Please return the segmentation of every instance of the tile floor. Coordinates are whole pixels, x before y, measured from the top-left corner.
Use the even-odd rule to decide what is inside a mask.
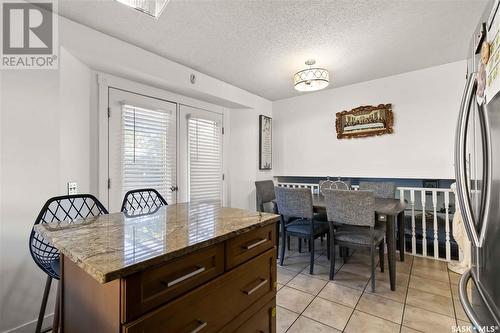
[[[299,254],[293,244],[292,251],[287,251],[284,266],[278,266],[277,321],[277,331],[293,333],[364,332],[453,332],[453,328],[467,329],[470,324],[458,300],[458,287],[459,275],[447,270],[446,263],[407,255],[404,262],[397,262],[397,287],[395,292],[390,290],[387,266],[383,274],[377,268],[376,279],[376,293],[371,293],[369,256],[361,251],[356,251],[346,264],[337,258],[336,268],[337,272],[333,281],[328,280],[329,264],[325,252],[325,243],[321,244],[318,239],[314,271],[314,275],[309,275],[309,252]]]

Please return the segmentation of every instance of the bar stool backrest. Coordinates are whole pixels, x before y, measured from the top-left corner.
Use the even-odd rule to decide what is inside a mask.
[[[77,195],[71,195],[54,197],[49,199],[42,208],[35,221],[34,225],[54,222],[73,221],[105,214],[109,213],[99,200],[92,195],[88,194],[79,194]],[[51,263],[59,259],[59,251],[54,247],[45,239],[32,228],[29,241],[30,251],[33,259],[38,266],[52,278],[59,279],[59,274],[53,268]]]
[[[139,189],[128,191],[125,195],[122,204],[121,211],[128,216],[137,216],[142,215],[151,214],[157,211],[160,207],[168,205],[166,201],[158,191],[149,187],[144,189]]]

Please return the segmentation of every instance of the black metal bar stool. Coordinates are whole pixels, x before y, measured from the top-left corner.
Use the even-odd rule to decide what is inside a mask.
[[[163,206],[168,205],[166,201],[163,197],[157,190],[150,188],[145,188],[143,189],[137,189],[129,191],[125,194],[122,204],[121,210],[125,215],[130,216],[137,216],[155,213],[159,208]]]
[[[54,197],[48,200],[42,208],[35,221],[34,225],[48,223],[58,221],[72,221],[109,213],[106,208],[100,203],[98,199],[89,194],[82,194],[80,195],[71,195]],[[47,275],[44,292],[41,305],[36,328],[36,333],[40,333],[41,331],[51,284],[53,279],[60,280],[60,252],[32,228],[31,234],[29,240],[30,252],[34,261]],[[59,283],[54,316],[52,331],[58,333],[60,314],[59,304],[60,292],[60,285]]]

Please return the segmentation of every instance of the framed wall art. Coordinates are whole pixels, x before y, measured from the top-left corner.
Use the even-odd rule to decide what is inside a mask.
[[[337,139],[372,136],[393,133],[393,119],[392,104],[381,104],[377,106],[361,106],[349,111],[344,111],[336,113],[336,125]]]
[[[272,118],[260,114],[259,119],[259,170],[272,170]]]

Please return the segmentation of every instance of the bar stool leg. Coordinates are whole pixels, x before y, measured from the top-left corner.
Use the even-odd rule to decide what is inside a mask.
[[[60,307],[61,289],[61,281],[59,281],[58,284],[56,299],[54,314],[53,327],[52,333],[57,333],[59,332],[60,316],[61,311]]]
[[[52,279],[48,274],[47,277],[43,296],[39,314],[36,328],[35,333],[40,333],[43,324],[43,320],[45,315],[45,313],[48,297],[50,290]]]

